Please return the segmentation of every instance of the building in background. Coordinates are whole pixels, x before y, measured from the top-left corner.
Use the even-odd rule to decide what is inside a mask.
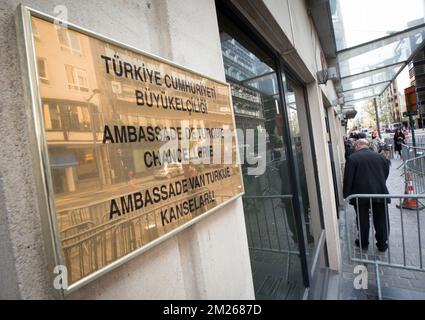
[[[410,85],[413,86],[416,93],[416,98],[417,104],[416,108],[417,112],[417,116],[415,118],[415,123],[416,127],[421,128],[425,128],[425,48],[420,48],[415,55],[412,60],[408,65],[409,75],[410,81]],[[424,19],[423,18],[419,19],[413,20],[407,23],[407,27],[413,27],[420,24],[424,23]],[[413,35],[409,39],[410,43],[414,43],[423,40],[417,36]]]
[[[383,129],[393,129],[394,125],[401,123],[402,119],[402,113],[400,103],[400,96],[398,91],[397,82],[398,81],[394,80],[383,93],[381,99],[380,121]]]
[[[410,83],[414,88],[416,93],[417,107],[418,114],[417,116],[416,125],[420,128],[425,128],[425,48],[422,48],[414,57],[412,62],[408,64]]]

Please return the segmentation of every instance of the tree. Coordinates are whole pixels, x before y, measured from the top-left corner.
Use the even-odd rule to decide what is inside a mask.
[[[357,116],[353,119],[350,119],[348,125],[349,131],[358,130],[362,127],[360,118],[361,117]]]
[[[369,100],[363,107],[364,108],[363,113],[363,117],[362,121],[363,127],[377,129],[376,118],[375,108],[374,105],[373,100]]]
[[[386,105],[381,105],[380,112],[380,124],[386,127],[389,127],[392,122],[392,116],[391,111],[387,103]]]

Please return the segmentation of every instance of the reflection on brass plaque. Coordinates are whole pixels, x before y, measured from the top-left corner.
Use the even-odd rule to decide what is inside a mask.
[[[154,57],[136,52],[75,30],[63,28],[43,19],[32,17],[32,23],[45,141],[48,152],[48,162],[54,196],[55,214],[60,239],[62,259],[67,267],[69,284],[73,284],[119,259],[182,226],[231,199],[243,192],[240,170],[237,160],[235,138],[232,132],[230,149],[224,143],[223,128],[235,130],[228,86]],[[217,150],[225,153],[224,148],[232,155],[229,164],[213,164],[212,160]],[[205,159],[211,159],[210,163],[195,163],[191,160],[194,154]],[[178,141],[178,149],[164,148],[174,137]]]

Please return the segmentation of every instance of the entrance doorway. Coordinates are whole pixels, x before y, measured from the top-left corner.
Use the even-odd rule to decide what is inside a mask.
[[[245,157],[242,165],[245,193],[243,201],[255,294],[257,299],[300,299],[304,297],[314,272],[316,248],[323,247],[323,242],[319,245],[323,229],[318,207],[315,178],[310,142],[303,87],[286,77],[281,63],[277,56],[252,35],[241,29],[242,23],[228,10],[221,10],[219,5],[218,18],[222,51],[226,80],[230,85],[236,126],[243,134],[239,139],[240,154]],[[253,174],[251,169],[257,165],[249,161],[248,157],[264,162],[264,170]]]

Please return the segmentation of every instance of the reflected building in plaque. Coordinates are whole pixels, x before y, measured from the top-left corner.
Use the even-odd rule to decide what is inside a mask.
[[[111,182],[111,178],[108,174],[108,154],[95,149],[95,142],[99,135],[99,120],[95,120],[98,116],[101,107],[99,101],[97,79],[93,76],[94,72],[93,63],[89,41],[69,30],[64,28],[50,28],[42,24],[34,24],[34,38],[37,51],[37,64],[39,72],[39,80],[43,107],[44,125],[46,132],[46,139],[49,144],[49,154],[51,165],[51,171],[55,194],[59,195],[96,188]],[[54,58],[60,56],[61,60]]]

